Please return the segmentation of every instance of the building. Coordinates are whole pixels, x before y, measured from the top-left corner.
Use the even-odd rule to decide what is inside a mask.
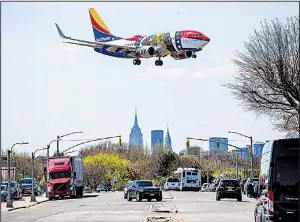
[[[141,148],[143,147],[143,135],[139,126],[138,125],[138,121],[137,112],[135,109],[135,114],[134,125],[131,130],[129,141],[129,146],[133,146]]]
[[[261,142],[255,142],[253,145],[253,155],[256,156],[261,156],[262,154],[262,150],[264,146],[265,143]]]
[[[151,133],[151,149],[154,150],[156,146],[161,145],[165,144],[164,143],[164,141],[163,130],[152,130]]]
[[[212,151],[226,151],[227,153],[228,149],[228,138],[218,137],[212,137],[210,138],[209,139],[209,150]],[[219,147],[217,147],[217,141],[221,142],[219,143]]]
[[[169,129],[167,126],[167,132],[165,138],[165,147],[171,152],[173,152],[172,147],[171,137],[169,133]]]
[[[247,159],[248,157],[248,147],[245,147],[243,148],[232,150],[232,152],[241,154],[242,155],[242,159]]]

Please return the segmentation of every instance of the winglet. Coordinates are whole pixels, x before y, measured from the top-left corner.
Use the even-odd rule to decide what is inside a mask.
[[[61,38],[63,38],[67,39],[68,37],[65,36],[59,26],[55,23],[57,30]]]

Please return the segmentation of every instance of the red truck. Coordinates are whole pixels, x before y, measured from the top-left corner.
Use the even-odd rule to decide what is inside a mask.
[[[79,157],[57,157],[53,158],[49,158],[48,163],[48,170],[47,174],[48,178],[48,196],[49,200],[56,199],[60,197],[69,196],[72,198],[83,196],[83,176],[82,159]]]

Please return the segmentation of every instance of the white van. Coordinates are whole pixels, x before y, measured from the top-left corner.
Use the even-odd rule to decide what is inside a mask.
[[[178,179],[176,178],[168,178],[165,183],[164,186],[164,190],[179,190],[180,186],[180,183]]]

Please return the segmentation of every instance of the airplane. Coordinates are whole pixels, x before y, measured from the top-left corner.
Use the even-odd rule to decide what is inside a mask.
[[[94,35],[95,41],[89,41],[77,39],[71,37],[65,36],[59,26],[55,23],[58,32],[64,43],[79,45],[93,48],[97,52],[106,55],[119,58],[133,59],[133,65],[141,65],[141,58],[158,58],[155,62],[155,66],[162,66],[164,62],[160,59],[169,55],[176,60],[180,60],[190,58],[197,58],[196,52],[201,51],[203,47],[207,45],[210,41],[208,37],[199,31],[189,30],[161,33],[153,35],[138,35],[128,38],[123,38],[113,35],[94,8],[89,9],[90,18]]]

